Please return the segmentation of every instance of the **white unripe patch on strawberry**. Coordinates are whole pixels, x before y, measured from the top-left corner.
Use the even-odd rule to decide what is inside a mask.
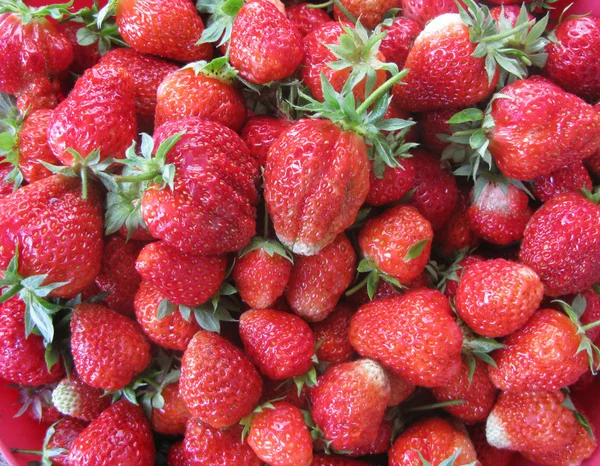
[[[301,242],[297,242],[290,244],[289,242],[287,243],[279,238],[281,242],[291,250],[295,254],[306,256],[311,256],[316,254],[323,248],[314,244],[306,244]]]
[[[456,25],[461,25],[463,24],[459,14],[455,13],[446,13],[435,18],[428,22],[423,30],[419,35],[415,41],[414,46],[421,42],[429,39],[433,36],[437,36],[439,32],[445,29],[449,26]]]
[[[381,387],[385,390],[386,385],[389,389],[389,380],[383,368],[376,362],[372,360],[368,359],[365,359],[358,361],[360,368],[366,375],[369,380],[375,383]]]
[[[511,442],[504,427],[504,421],[492,411],[487,419],[486,426],[486,437],[489,444],[500,449],[507,449],[511,447]]]

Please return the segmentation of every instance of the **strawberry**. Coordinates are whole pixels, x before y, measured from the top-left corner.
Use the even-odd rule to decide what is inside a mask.
[[[310,466],[313,458],[313,446],[312,439],[302,413],[297,407],[284,401],[278,401],[254,414],[247,440],[248,444],[261,460],[273,466]]]
[[[445,284],[443,288],[441,286],[440,288],[448,298],[453,298],[456,296],[461,278],[467,268],[472,264],[486,260],[485,258],[476,254],[470,254],[463,257],[459,256],[454,264],[451,265],[447,272]]]
[[[399,205],[386,210],[383,214],[368,221],[360,231],[358,240],[361,251],[367,261],[371,261],[380,271],[391,276],[401,282],[409,282],[421,274],[429,258],[433,233],[430,224],[413,206]]]
[[[316,353],[319,362],[338,363],[349,361],[353,358],[355,352],[349,340],[348,334],[350,327],[350,319],[356,310],[349,305],[339,302],[329,316],[322,321],[311,324],[314,335],[314,342],[318,347]]]
[[[531,78],[517,81],[502,89],[502,95],[508,97],[493,100],[489,115],[494,119],[494,127],[488,131],[489,149],[498,168],[508,177],[524,180],[546,175],[563,166],[577,162],[595,153],[600,147],[600,117],[593,107],[577,97],[564,91],[546,78],[535,76]]]
[[[462,110],[459,108],[448,108],[446,109],[440,109],[432,110],[420,113],[418,117],[418,127],[420,135],[420,139],[425,149],[436,155],[442,155],[449,142],[443,140],[437,135],[445,136],[449,136],[453,133],[448,122],[454,115]]]
[[[510,466],[515,455],[515,452],[509,450],[499,449],[492,446],[487,442],[485,430],[485,423],[480,423],[468,428],[470,438],[474,446],[477,453],[477,457],[482,466]]]
[[[390,395],[390,399],[388,403],[388,407],[392,407],[398,405],[407,399],[415,392],[416,388],[414,384],[406,380],[401,377],[390,371],[386,371],[386,374],[390,383],[390,387],[391,391]]]
[[[328,368],[324,375],[318,378],[318,384],[311,389],[312,415],[314,421],[324,434],[324,438],[330,442],[331,448],[338,450],[350,450],[368,445],[374,440],[378,433],[379,427],[383,419],[384,412],[390,397],[390,389],[389,382],[382,367],[374,361],[367,359],[360,359],[355,361],[338,364]]]
[[[475,249],[479,244],[480,240],[471,227],[469,222],[468,213],[470,205],[470,194],[468,190],[464,189],[459,189],[458,194],[458,199],[454,209],[448,219],[440,229],[436,231],[434,238],[434,243],[441,254],[446,257],[451,257],[456,254],[465,249],[470,250]]]
[[[386,453],[390,449],[392,441],[394,424],[391,420],[387,420],[384,418],[379,427],[378,432],[374,440],[369,444],[349,450],[345,450],[347,455],[357,457],[357,456],[376,455]]]
[[[371,168],[370,179],[370,188],[366,200],[367,203],[373,206],[380,206],[401,200],[413,187],[416,176],[416,169],[415,164],[412,158],[406,158],[399,161],[399,167],[386,167],[381,178],[379,178],[375,175],[375,171]]]
[[[64,375],[63,363],[55,364],[49,370],[45,358],[46,352],[42,337],[35,334],[26,336],[25,327],[25,303],[18,297],[13,297],[0,304],[0,377],[11,382],[32,386],[36,386],[59,381]]]
[[[75,418],[66,417],[49,429],[46,434],[44,449],[46,453],[54,453],[53,449],[65,449],[62,453],[48,455],[53,466],[69,466],[68,454],[73,443],[82,431],[87,427],[88,423]],[[47,458],[45,455],[43,459]]]
[[[151,358],[149,344],[135,323],[126,317],[100,305],[83,303],[76,306],[73,312],[71,320],[71,348],[75,367],[82,381],[93,387],[108,390],[118,390],[128,385],[135,375],[141,372],[149,365]]]
[[[82,45],[78,43],[77,35],[81,29],[87,29],[86,23],[77,21],[72,19],[58,24],[56,28],[65,35],[71,43],[73,52],[73,59],[68,69],[72,72],[78,75],[83,74],[85,70],[94,66],[100,60],[101,56],[97,42],[87,45]]]
[[[248,445],[246,441],[242,441],[242,428],[239,424],[227,429],[219,429],[204,423],[195,417],[188,421],[183,446],[186,466],[261,466],[263,463]]]
[[[69,378],[62,379],[52,393],[52,403],[62,414],[85,421],[91,421],[96,418],[106,409],[111,405],[110,398],[104,394],[104,390],[91,387],[82,381],[77,375],[72,373]]]
[[[223,337],[200,329],[191,341],[184,353],[182,362],[180,384],[180,393],[191,416],[216,428],[230,427],[252,412],[260,398],[263,384],[259,373],[243,352]]]
[[[536,198],[542,202],[546,202],[553,197],[558,194],[566,192],[577,192],[583,189],[592,190],[593,187],[590,175],[581,160],[569,165],[558,169],[547,175],[538,177],[532,180],[532,191]]]
[[[295,315],[279,311],[267,309],[250,310],[243,313],[240,318],[240,326],[239,330],[246,354],[256,365],[261,373],[273,380],[282,380],[301,376],[306,373],[312,368],[314,352],[314,338],[313,333],[307,323]]]
[[[505,245],[512,243],[521,239],[526,225],[532,214],[532,210],[528,205],[528,198],[526,193],[512,184],[501,182],[496,182],[488,180],[482,190],[472,189],[472,204],[468,211],[469,224],[474,233],[492,244]]]
[[[584,162],[589,172],[597,177],[600,177],[600,149],[598,151],[585,159]],[[593,107],[599,115],[600,113],[600,102]]]
[[[417,22],[407,17],[401,16],[397,16],[389,25],[385,23],[381,30],[388,33],[382,40],[380,48],[380,52],[385,56],[387,62],[392,62],[396,64],[400,70],[403,68],[410,50],[415,40],[422,30]]]
[[[521,3],[520,0],[501,0],[501,6],[494,7],[490,9],[490,14],[498,23],[502,20],[508,20],[512,27],[517,26],[518,19],[521,12],[521,6],[513,4],[508,3]],[[528,20],[534,19],[531,13],[527,13]],[[498,3],[498,1],[491,0],[489,3]],[[526,0],[522,3],[527,3],[527,0]]]
[[[545,293],[550,296],[581,292],[600,280],[600,268],[596,267],[600,260],[600,207],[579,193],[566,193],[555,196],[534,213],[525,230],[518,260],[533,269],[540,277],[545,287]],[[570,218],[569,223],[561,220],[565,218]]]
[[[290,306],[297,315],[310,322],[317,322],[323,320],[332,312],[344,291],[353,280],[356,261],[356,255],[349,240],[344,234],[340,234],[332,243],[313,256],[296,256],[285,295]]]
[[[192,116],[197,116],[218,122],[236,131],[240,131],[246,121],[246,105],[242,92],[234,86],[235,72],[222,57],[209,63],[204,61],[196,62],[173,72],[164,78],[158,87],[155,126],[158,127],[166,121],[179,119]]]
[[[136,270],[135,266],[137,257],[143,247],[143,243],[135,241],[126,242],[121,236],[111,236],[106,238],[103,252],[101,269],[94,280],[100,291],[111,293],[104,300],[109,308],[124,315],[130,316],[134,315],[134,299],[141,282],[141,277]]]
[[[493,338],[508,335],[523,326],[538,308],[542,300],[544,293],[543,285],[538,275],[530,267],[502,259],[492,259],[471,264],[462,275],[456,296],[455,305],[458,314],[467,325],[478,334]]]
[[[349,335],[351,343],[361,356],[374,358],[398,375],[417,385],[430,387],[443,385],[458,373],[461,367],[461,356],[462,334],[452,315],[449,302],[439,291],[422,289],[408,292],[403,296],[374,301],[361,307],[352,318]]]
[[[300,34],[304,37],[314,30],[321,26],[321,25],[331,21],[330,17],[323,9],[311,8],[309,3],[299,3],[286,6],[286,14],[291,23],[296,27]]]
[[[230,61],[233,67],[239,71],[241,77],[255,84],[264,84],[291,76],[299,66],[304,54],[302,48],[302,35],[280,10],[267,0],[251,0],[241,8],[233,24],[229,46]]]
[[[106,410],[83,431],[72,444],[68,457],[69,465],[80,466],[91,464],[107,464],[111,463],[130,466],[147,466],[154,465],[155,449],[149,421],[145,418],[142,408],[122,399]]]
[[[313,459],[311,466],[366,466],[370,463],[342,456],[331,454],[315,453]]]
[[[142,278],[160,291],[173,304],[189,306],[197,306],[205,302],[218,291],[225,278],[227,265],[227,259],[224,255],[214,256],[201,256],[183,252],[162,241],[148,243],[140,252],[136,262],[136,268]]]
[[[446,420],[434,417],[424,419],[413,424],[397,438],[389,452],[389,466],[410,466],[420,464],[441,464],[446,460],[448,464],[466,465],[471,464],[479,466],[475,450],[466,432],[456,428]]]
[[[162,399],[158,402],[154,401],[152,408],[151,423],[153,431],[167,435],[184,435],[186,428],[186,424],[190,416],[181,397],[179,389],[179,383],[175,382],[164,386],[160,392]]]
[[[543,69],[544,74],[566,91],[575,94],[589,102],[597,102],[600,98],[600,68],[598,64],[600,56],[600,18],[594,17],[578,17],[574,16],[566,19],[562,22],[552,31],[555,41],[550,43],[547,49],[548,58]]]
[[[119,48],[107,52],[99,62],[103,65],[114,68],[121,68],[127,72],[132,79],[134,90],[134,101],[139,128],[152,129],[157,105],[157,89],[166,76],[178,70],[177,65],[157,57],[139,52],[131,48]]]
[[[431,20],[446,13],[457,13],[458,9],[455,2],[447,0],[401,0],[402,15],[417,22],[421,28],[423,27]]]
[[[271,146],[278,138],[291,124],[288,120],[261,115],[256,115],[248,119],[241,131],[240,135],[248,147],[252,156],[253,156],[263,168],[266,164],[268,152]]]
[[[368,0],[364,1],[356,0],[340,0],[339,4],[334,4],[334,19],[341,20],[353,18],[360,18],[361,23],[369,29],[375,29],[382,21],[385,14],[391,9],[400,8],[400,0]],[[343,7],[346,11],[342,10]],[[347,13],[350,14],[349,18]]]
[[[173,443],[169,449],[167,457],[167,462],[168,466],[186,466],[186,462],[184,454],[184,447],[183,442],[181,439],[180,441]]]
[[[524,451],[538,450],[543,451],[551,451],[563,448],[575,438],[578,423],[572,410],[564,406],[565,394],[560,391],[528,390],[521,392],[505,392],[500,394],[487,420],[486,427],[486,436],[489,444],[497,448]],[[536,419],[536,423],[531,423],[530,419]]]

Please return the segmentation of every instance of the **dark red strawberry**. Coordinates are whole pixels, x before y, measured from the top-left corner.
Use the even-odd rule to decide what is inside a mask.
[[[331,21],[330,17],[324,10],[316,8],[311,8],[309,3],[299,3],[286,6],[286,13],[289,20],[297,29],[303,37],[305,36],[323,24]]]
[[[105,396],[104,390],[91,387],[85,383],[76,374],[71,373],[69,378],[63,378],[52,393],[52,403],[62,414],[85,421],[91,421],[99,416],[111,403],[110,397]]]
[[[338,363],[345,362],[351,360],[355,353],[354,349],[349,340],[350,320],[355,311],[351,306],[343,303],[338,303],[333,311],[325,320],[311,324],[314,335],[314,342],[318,347],[316,353],[319,362]]]
[[[431,152],[437,155],[441,155],[449,143],[440,139],[438,135],[445,135],[450,136],[452,131],[448,122],[453,116],[463,109],[458,108],[447,108],[449,109],[433,110],[427,111],[419,114],[418,121],[418,127],[420,135],[420,139],[424,147]]]
[[[557,194],[568,192],[578,192],[582,189],[592,190],[592,180],[587,170],[582,162],[578,161],[570,165],[560,168],[545,176],[538,177],[532,180],[532,191],[536,198],[542,202],[546,202]]]
[[[414,42],[422,30],[417,22],[405,16],[397,16],[390,25],[386,25],[381,29],[388,33],[381,42],[380,51],[385,57],[387,62],[394,62],[400,69],[404,68],[405,61]]]
[[[151,423],[153,431],[167,435],[184,435],[186,428],[186,424],[190,416],[179,392],[179,383],[175,382],[164,386],[160,392],[160,401],[154,401],[152,408]]]
[[[279,137],[291,124],[288,120],[261,115],[257,115],[248,119],[240,133],[242,138],[248,147],[252,156],[256,159],[263,168],[266,164],[268,152],[271,146]]]
[[[464,250],[470,250],[474,249],[478,246],[480,241],[479,236],[475,234],[470,225],[468,216],[468,212],[470,205],[470,194],[468,189],[460,188],[457,203],[452,213],[446,222],[436,233],[434,237],[434,243],[444,257],[450,257]]]
[[[178,441],[171,445],[168,454],[167,458],[167,462],[168,466],[186,466],[186,463],[184,451],[183,441]]]
[[[77,36],[80,29],[86,29],[86,24],[82,22],[70,20],[58,24],[57,29],[64,33],[65,35],[71,43],[73,51],[73,59],[69,67],[69,70],[78,75],[83,74],[85,70],[94,66],[100,60],[101,56],[97,42],[94,42],[88,45],[80,45]]]
[[[264,378],[264,388],[261,403],[267,403],[278,398],[292,404],[302,410],[308,410],[309,387],[305,383],[301,389],[300,394],[298,394],[298,388],[292,379],[285,382],[271,380],[267,378]]]
[[[340,0],[339,5],[334,3],[334,18],[337,20],[344,20],[349,19],[345,12],[350,14],[353,18],[359,19],[363,25],[370,29],[375,29],[382,21],[385,14],[391,9],[400,8],[400,0]],[[342,6],[347,11],[344,11],[339,7]]]

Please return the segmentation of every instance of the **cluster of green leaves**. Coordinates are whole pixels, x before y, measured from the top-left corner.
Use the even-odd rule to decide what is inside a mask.
[[[210,15],[206,23],[206,28],[197,44],[208,43],[215,43],[218,48],[228,42],[231,36],[233,23],[237,15],[244,4],[244,0],[198,0],[196,3],[196,9],[202,14]]]
[[[0,0],[0,13],[15,13],[20,15],[23,24],[29,24],[34,18],[45,17],[50,17],[56,20],[60,20],[64,16],[69,14],[68,10],[73,4],[73,0],[71,0],[67,3],[59,4],[53,4],[37,7],[29,7],[21,0]]]
[[[18,189],[21,185],[23,181],[23,176],[19,168],[19,153],[17,145],[17,139],[25,115],[18,111],[14,97],[8,94],[0,93],[0,156],[5,162],[13,165],[12,169],[5,177],[3,182],[7,184],[13,184],[14,190]]]
[[[197,76],[200,72],[205,75],[215,77],[223,81],[230,83],[234,81],[238,73],[229,63],[227,55],[226,56],[216,58],[209,62],[204,60],[188,64],[183,68],[191,68]]]

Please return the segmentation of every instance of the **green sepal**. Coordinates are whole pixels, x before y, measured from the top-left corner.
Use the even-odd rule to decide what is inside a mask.
[[[588,420],[582,413],[578,411],[571,398],[569,392],[569,388],[565,388],[561,390],[565,393],[565,399],[561,405],[572,411],[577,421],[584,429],[589,436],[593,439],[595,438],[593,431],[590,424]]]
[[[13,96],[4,93],[0,93],[0,160],[13,165],[13,169],[5,176],[3,182],[7,184],[12,184],[14,190],[18,189],[21,185],[23,181],[23,175],[19,168],[19,161],[18,138],[26,113],[20,113],[16,106],[16,102]]]
[[[62,4],[51,4],[38,7],[29,7],[21,0],[3,0],[0,4],[0,13],[15,13],[21,15],[21,20],[24,25],[28,24],[35,18],[44,18],[49,17],[56,20],[60,20],[63,16],[69,14],[68,10],[73,4],[73,0]]]
[[[587,188],[582,188],[581,191],[584,196],[590,201],[595,204],[598,205],[600,204],[600,186],[598,186],[592,191],[585,189]]]
[[[208,76],[214,77],[228,83],[232,83],[236,78],[239,72],[229,64],[228,56],[226,56],[216,58],[209,62],[204,60],[191,63],[183,67],[192,69],[197,76],[200,73]]]
[[[286,259],[294,265],[294,257],[291,251],[279,242],[271,239],[265,239],[261,237],[254,237],[248,245],[239,252],[239,258],[243,257],[250,252],[255,250],[262,249],[271,257],[276,254]]]
[[[403,259],[403,262],[407,263],[415,259],[420,256],[423,252],[426,246],[431,240],[431,238],[426,238],[416,242],[412,245],[411,245]]]
[[[413,449],[419,456],[422,466],[458,466],[457,462],[458,458],[462,452],[462,449],[459,448],[449,457],[440,462],[438,465],[433,465],[428,461],[424,458],[421,452]],[[480,463],[476,461],[464,466],[473,466]]]
[[[206,23],[206,27],[196,45],[207,43],[217,43],[216,46],[219,47],[229,41],[231,35],[233,23],[237,15],[244,4],[244,0],[198,0],[196,3],[196,9],[202,14],[208,14],[210,15]]]
[[[366,285],[367,287],[367,293],[370,300],[373,300],[375,294],[379,283],[379,280],[382,279],[399,291],[405,288],[397,279],[380,271],[374,262],[364,258],[358,265],[357,269],[358,273],[366,273],[367,275],[356,285],[345,292],[345,296],[350,296]]]
[[[317,373],[316,369],[313,365],[306,374],[302,374],[304,375],[294,377],[293,380],[297,389],[297,393],[298,397],[300,397],[302,390],[304,386],[312,387],[317,385]]]
[[[143,194],[148,189],[149,181],[144,182],[130,183],[121,183],[107,193],[106,200],[105,229],[105,235],[110,235],[116,232],[124,225],[127,230],[127,241],[140,228],[147,230],[140,208]]]

